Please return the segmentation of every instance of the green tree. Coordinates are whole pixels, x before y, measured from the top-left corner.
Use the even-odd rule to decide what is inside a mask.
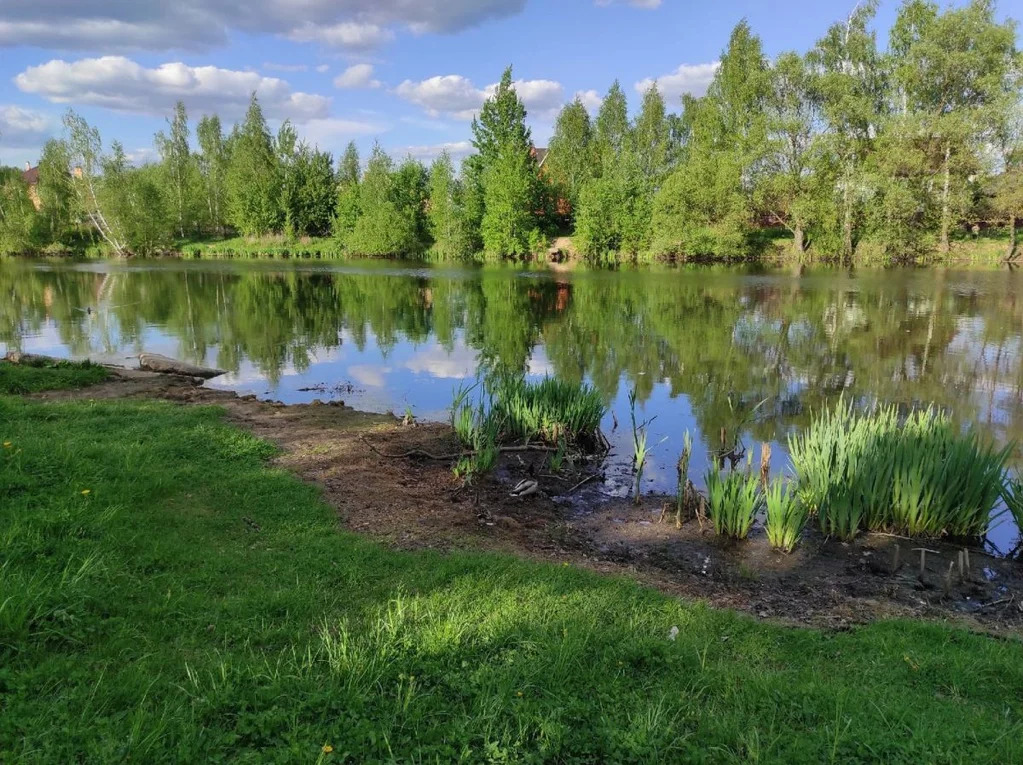
[[[178,101],[175,106],[173,117],[168,120],[169,133],[160,132],[156,134],[155,143],[161,158],[162,169],[164,176],[162,187],[166,189],[167,207],[180,237],[184,237],[187,229],[194,227],[196,212],[196,194],[198,186],[198,169],[189,145],[189,131],[187,113],[183,102]]]
[[[198,155],[198,166],[203,191],[206,222],[211,229],[222,235],[225,224],[226,192],[226,181],[229,163],[228,146],[223,134],[221,122],[217,115],[208,115],[201,118],[196,130],[200,151]]]
[[[594,172],[593,131],[589,114],[579,97],[565,106],[558,115],[543,170],[551,180],[556,192],[570,204],[573,215],[579,204],[580,193],[584,185]]]
[[[819,156],[832,167],[819,167],[822,177],[831,177],[835,181],[829,190],[833,196],[822,208],[830,207],[835,213],[831,220],[820,219],[819,226],[825,236],[840,243],[837,248],[845,261],[851,260],[860,233],[863,209],[871,193],[864,170],[864,163],[871,150],[885,114],[886,79],[874,32],[867,28],[876,11],[877,0],[869,0],[856,6],[846,21],[833,25],[808,55],[814,78],[814,90],[824,122],[824,132],[820,138]]]
[[[281,183],[274,143],[256,95],[253,92],[244,122],[232,132],[226,180],[229,220],[244,235],[261,236],[280,229],[281,223]]]
[[[966,212],[973,195],[967,189],[968,181],[978,170],[977,153],[980,143],[988,138],[997,121],[1006,88],[1013,85],[1011,73],[1016,62],[1015,29],[1012,22],[998,24],[994,17],[994,3],[989,0],[972,0],[967,6],[939,12],[936,4],[922,0],[909,0],[901,8],[891,34],[891,49],[895,60],[894,77],[902,110],[911,117],[913,131],[926,145],[923,150],[932,165],[939,211],[939,247],[942,252],[949,252],[951,224]]]
[[[128,255],[127,244],[108,219],[101,196],[107,179],[101,176],[105,164],[102,152],[102,142],[99,131],[73,110],[68,110],[63,119],[71,165],[74,169],[72,181],[77,207],[95,232],[109,245],[115,255]]]
[[[432,251],[442,258],[457,258],[468,254],[461,203],[461,187],[455,175],[453,162],[448,152],[444,151],[431,165],[429,180],[428,229],[433,242]]]
[[[416,196],[422,189],[413,169],[404,167],[396,174],[391,158],[376,144],[371,155],[359,187],[359,215],[344,248],[351,253],[370,256],[389,256],[415,254],[421,251],[424,243],[420,238],[422,207],[422,199],[416,204]]]
[[[55,242],[62,241],[69,233],[74,217],[74,192],[69,148],[63,140],[49,139],[43,147],[38,166],[39,177],[36,191],[40,201],[40,211],[48,239]]]
[[[513,86],[512,71],[510,67],[505,70],[493,95],[485,101],[479,115],[472,123],[473,143],[479,155],[478,180],[482,193],[482,216],[480,230],[484,249],[490,256],[525,256],[536,247],[539,231],[538,210],[543,203],[537,166],[533,150],[530,130],[526,125],[526,111]]]
[[[20,172],[13,168],[0,168],[0,255],[23,254],[31,251],[38,243],[38,216],[29,194],[28,187],[21,177]]]
[[[358,150],[354,142],[349,142],[340,162],[338,174],[337,196],[332,227],[335,243],[340,252],[344,252],[347,248],[359,217],[360,187],[361,168]]]

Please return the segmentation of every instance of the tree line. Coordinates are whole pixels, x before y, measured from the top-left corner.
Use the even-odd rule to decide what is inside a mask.
[[[868,0],[832,27],[804,54],[789,52],[770,60],[746,21],[736,25],[705,96],[683,95],[680,113],[671,113],[656,85],[649,87],[633,120],[621,85],[613,84],[593,119],[579,98],[562,109],[542,169],[509,68],[472,123],[473,153],[457,167],[445,152],[428,167],[410,156],[396,162],[377,145],[363,165],[353,142],[339,160],[301,141],[289,120],[273,134],[254,93],[245,117],[226,134],[218,116],[202,116],[193,135],[182,103],[154,141],[160,160],[134,168],[116,140],[105,152],[98,131],[71,110],[64,118],[65,136],[46,143],[39,163],[38,212],[17,172],[0,170],[0,252],[36,251],[84,238],[100,240],[115,254],[149,254],[172,248],[183,241],[236,234],[248,237],[330,237],[335,251],[342,255],[525,258],[542,252],[553,235],[572,232],[574,248],[591,260],[754,256],[779,237],[798,256],[850,259],[872,255],[894,260],[947,251],[967,225],[1003,224],[1008,230],[1008,255],[1016,248],[1016,220],[1023,216],[1023,59],[1015,46],[1015,22],[998,23],[991,0],[945,10],[926,0],[907,0],[900,9],[883,51],[871,26],[878,3]]]

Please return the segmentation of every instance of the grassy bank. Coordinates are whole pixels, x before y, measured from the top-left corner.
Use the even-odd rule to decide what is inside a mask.
[[[140,401],[46,403],[3,395],[0,408],[0,761],[220,760],[379,761],[885,761],[889,762],[1018,761],[1023,754],[1023,646],[934,624],[891,622],[835,633],[786,628],[672,599],[625,581],[488,554],[401,553],[340,531],[336,517],[311,488],[265,463],[273,448],[223,423],[218,410]]]

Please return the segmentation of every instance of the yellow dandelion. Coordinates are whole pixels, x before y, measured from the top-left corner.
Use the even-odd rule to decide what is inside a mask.
[[[85,489],[81,491],[81,494],[86,496],[90,494],[91,492],[91,490],[89,489]]]
[[[523,697],[523,692],[521,691],[519,691],[516,693],[517,697]]]
[[[330,744],[325,744],[322,748],[322,752],[326,754],[332,753],[333,752],[333,748]]]
[[[3,444],[3,448],[8,449],[12,448],[12,442],[10,441],[4,441]]]

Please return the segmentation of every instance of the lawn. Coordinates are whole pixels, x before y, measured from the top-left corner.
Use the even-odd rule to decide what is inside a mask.
[[[0,395],[0,761],[403,761],[536,762],[540,761],[1019,762],[1023,756],[1023,647],[1018,640],[999,640],[936,624],[888,621],[839,633],[789,628],[667,597],[628,581],[490,554],[395,551],[343,531],[314,488],[267,464],[274,448],[222,422],[219,410],[143,401],[45,402]],[[41,370],[63,386],[58,370]]]

